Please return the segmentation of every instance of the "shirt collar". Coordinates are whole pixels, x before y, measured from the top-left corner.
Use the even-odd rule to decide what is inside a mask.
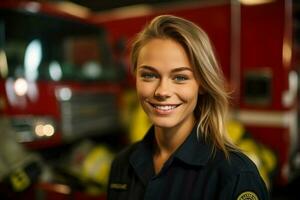
[[[191,133],[179,148],[175,151],[174,156],[175,157],[189,165],[202,166],[206,165],[210,158],[211,157],[212,149],[208,142],[205,141],[201,134],[197,134],[197,126],[195,126],[192,131]]]
[[[172,156],[173,158],[177,158],[183,162],[189,165],[198,166],[203,166],[207,163],[210,158],[212,150],[210,145],[204,141],[200,134],[198,138],[197,134],[197,126],[195,126],[190,134],[180,147],[176,150]],[[148,131],[143,140],[139,143],[137,147],[133,152],[130,157],[130,163],[133,167],[139,177],[145,184],[151,179],[154,174],[153,161],[152,153],[153,153],[154,129],[153,125]]]

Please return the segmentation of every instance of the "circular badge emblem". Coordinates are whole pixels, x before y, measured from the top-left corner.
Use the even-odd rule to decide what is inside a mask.
[[[238,196],[237,200],[259,200],[257,196],[254,192],[247,191],[242,193]]]

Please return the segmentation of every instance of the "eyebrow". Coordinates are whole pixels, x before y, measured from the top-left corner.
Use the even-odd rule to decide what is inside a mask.
[[[179,72],[187,70],[192,72],[193,74],[193,70],[191,68],[187,67],[180,67],[176,68],[170,71],[173,73]],[[141,69],[145,69],[157,72],[157,70],[153,67],[145,65],[143,65],[139,68]]]

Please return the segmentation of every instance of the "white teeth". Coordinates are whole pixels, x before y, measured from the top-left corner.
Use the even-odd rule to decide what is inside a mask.
[[[175,108],[177,107],[175,106],[166,105],[168,106],[162,106],[154,105],[155,108],[165,111],[174,109]]]

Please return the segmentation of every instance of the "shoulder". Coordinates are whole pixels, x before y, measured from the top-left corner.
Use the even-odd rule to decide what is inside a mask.
[[[223,152],[217,150],[215,154],[216,155],[211,156],[211,158],[207,166],[207,167],[214,175],[215,173],[218,178],[218,179],[222,185],[225,185],[231,181],[233,181],[238,178],[241,179],[244,177],[246,177],[250,176],[260,181],[261,177],[260,176],[257,168],[253,161],[249,159],[246,155],[241,152],[230,152],[229,157],[230,158],[226,158]]]
[[[256,166],[253,161],[248,158],[244,153],[237,151],[233,152],[231,151],[228,158],[227,159],[223,153],[219,151],[219,153],[218,151],[213,159],[214,159],[213,163],[214,162],[218,164],[216,166],[225,173],[228,174],[250,173],[258,173],[257,167]]]
[[[247,156],[244,153],[240,152],[231,152],[230,155],[228,162],[229,166],[233,168],[235,171],[240,172],[250,172],[257,173],[258,171],[256,166],[252,160]]]
[[[241,197],[244,195],[252,195],[253,199],[269,199],[268,195],[268,191],[264,182],[260,175],[258,170],[256,166],[253,161],[249,159],[246,155],[241,152],[231,152],[228,160],[222,152],[217,152],[212,162],[212,165],[215,165],[215,170],[219,177],[219,181],[222,186],[222,195],[229,197],[226,199],[242,199]]]

